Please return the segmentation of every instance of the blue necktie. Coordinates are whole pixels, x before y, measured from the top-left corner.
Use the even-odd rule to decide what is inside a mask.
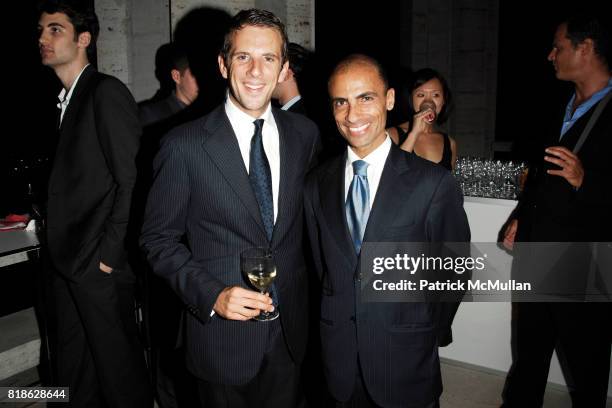
[[[367,178],[367,171],[368,163],[362,160],[357,160],[352,163],[354,175],[349,190],[345,207],[348,225],[357,255],[360,253],[363,237],[367,223],[370,211],[369,192],[369,186]]]
[[[262,137],[263,119],[258,119],[253,122],[255,126],[255,130],[251,140],[249,168],[249,179],[257,201],[259,206],[262,219],[268,242],[271,243],[274,225],[274,212],[271,173],[269,163],[267,159],[263,145]],[[278,306],[278,300],[274,283],[270,286],[270,294],[273,300],[274,307]]]

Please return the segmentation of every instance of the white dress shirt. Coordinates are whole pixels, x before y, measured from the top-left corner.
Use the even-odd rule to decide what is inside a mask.
[[[291,99],[281,107],[281,109],[287,111],[287,110],[301,99],[301,95],[297,95]]]
[[[84,71],[90,64],[86,64],[75,79],[73,83],[68,91],[63,87],[58,96],[59,102],[57,105],[58,108],[61,109],[60,122],[61,127],[62,120],[69,103],[72,95],[77,83],[81,76]]]
[[[264,124],[262,130],[262,141],[265,153],[269,162],[272,182],[274,220],[276,223],[276,219],[278,212],[278,197],[280,177],[280,160],[279,135],[275,120],[271,110],[271,104],[269,103],[265,111],[258,119],[264,119]],[[250,156],[250,144],[255,131],[254,118],[239,109],[232,101],[228,94],[226,95],[225,110],[238,142],[242,158],[246,168],[247,173],[249,172]],[[216,314],[213,309],[210,314],[210,318]]]
[[[280,179],[280,161],[279,132],[271,110],[271,104],[269,103],[264,113],[258,119],[264,119],[262,131],[262,140],[265,153],[269,162],[272,181],[274,220],[276,222],[278,211],[278,198]],[[236,106],[228,95],[225,104],[225,110],[238,141],[240,150],[247,173],[249,172],[250,154],[250,150],[251,140],[254,134],[255,128],[254,122],[256,119],[245,113]]]
[[[367,172],[367,177],[369,189],[370,205],[370,209],[372,208],[380,181],[384,166],[388,156],[392,143],[388,133],[384,142],[373,151],[365,157],[361,158],[354,153],[350,146],[347,147],[348,153],[345,168],[345,203],[349,191],[350,185],[354,177],[354,175],[352,163],[357,160],[362,160],[368,163]]]

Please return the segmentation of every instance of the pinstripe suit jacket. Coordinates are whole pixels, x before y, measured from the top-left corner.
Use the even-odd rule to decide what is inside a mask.
[[[449,331],[458,303],[365,303],[360,300],[360,260],[355,251],[346,222],[344,188],[346,153],[321,166],[308,177],[305,192],[305,213],[315,264],[323,283],[320,325],[323,363],[329,390],[337,401],[345,401],[352,395],[359,360],[366,388],[376,404],[387,407],[425,406],[440,396],[442,389],[438,353],[438,338]],[[469,242],[470,234],[467,218],[462,206],[463,199],[453,177],[443,168],[404,151],[393,145],[387,158],[365,231],[363,242]]]
[[[236,137],[222,105],[206,116],[172,130],[165,138],[154,162],[154,181],[149,195],[141,238],[141,244],[155,273],[165,278],[187,305],[186,334],[187,366],[197,377],[212,382],[231,385],[245,384],[259,371],[268,340],[269,325],[254,321],[233,321],[209,314],[220,292],[226,287],[236,285],[249,287],[241,274],[239,254],[251,246],[269,246],[257,202],[252,190]],[[303,207],[303,185],[306,173],[314,159],[318,144],[318,131],[314,123],[303,116],[272,109],[279,130],[281,167],[278,212],[271,245],[277,266],[276,285],[279,295],[282,328],[293,359],[298,363],[303,358],[307,328],[307,282],[302,245]]]

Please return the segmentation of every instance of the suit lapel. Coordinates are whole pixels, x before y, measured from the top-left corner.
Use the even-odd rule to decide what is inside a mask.
[[[412,188],[407,189],[403,183],[399,189],[401,181],[398,176],[409,170],[409,166],[402,151],[397,146],[392,145],[384,167],[365,231],[363,242],[376,242],[383,238],[386,230],[392,224],[401,205],[409,202]],[[397,196],[401,193],[401,197]]]
[[[332,161],[326,172],[320,181],[319,189],[320,193],[321,206],[324,210],[323,212],[333,236],[338,237],[336,244],[352,266],[353,270],[357,264],[357,255],[354,248],[346,220],[345,203],[345,174],[346,152]]]
[[[60,132],[63,133],[64,129],[70,130],[74,128],[75,123],[78,111],[82,106],[82,100],[90,86],[93,78],[97,71],[90,65],[85,68],[78,81],[74,90],[60,126]]]
[[[63,161],[63,153],[70,144],[71,138],[75,131],[76,120],[79,111],[83,105],[83,101],[97,71],[90,65],[83,71],[77,83],[60,124],[61,112],[61,108],[57,115],[57,122],[59,126],[57,132],[58,138],[53,161],[54,160],[48,186],[49,191],[54,191],[58,184],[62,184],[62,180],[56,180],[55,173],[59,163]]]
[[[266,234],[259,207],[253,192],[235,134],[225,113],[223,104],[216,109],[212,111],[205,125],[205,132],[207,135],[203,143],[203,147],[211,159],[219,169],[230,186],[237,195],[252,217],[260,227],[260,231],[267,242]]]

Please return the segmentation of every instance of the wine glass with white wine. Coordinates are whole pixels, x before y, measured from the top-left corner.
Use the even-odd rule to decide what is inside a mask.
[[[268,248],[258,247],[254,247],[246,250],[241,253],[241,269],[253,287],[255,287],[260,293],[265,294],[272,284],[276,276],[276,266],[273,260],[272,253]],[[279,314],[277,308],[272,312],[261,311],[258,316],[253,317],[254,320],[263,321],[269,321],[278,318]]]

